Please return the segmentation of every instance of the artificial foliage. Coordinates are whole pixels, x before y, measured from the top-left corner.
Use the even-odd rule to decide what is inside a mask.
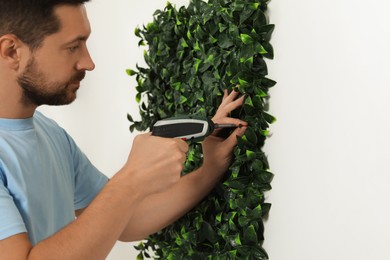
[[[266,112],[269,98],[269,88],[274,86],[276,82],[266,77],[268,73],[265,58],[272,59],[274,54],[270,41],[274,26],[268,22],[267,11],[268,0],[208,0],[191,0],[188,6],[177,8],[168,2],[165,9],[156,11],[152,22],[141,28],[136,28],[135,33],[140,39],[139,45],[147,45],[144,55],[147,66],[127,71],[130,76],[137,76],[136,99],[139,104],[141,120],[137,122],[130,114],[128,118],[132,123],[129,129],[143,131],[152,126],[156,121],[164,118],[186,114],[212,118],[221,101],[224,89],[239,91],[246,96],[243,106],[232,113],[232,117],[240,118],[249,124],[244,136],[238,139],[238,144],[234,151],[233,162],[224,179],[200,204],[172,225],[153,235],[136,247],[140,252],[138,258],[151,257],[162,259],[268,259],[268,255],[262,246],[264,230],[263,222],[270,209],[270,204],[265,201],[265,192],[270,190],[273,176],[262,148],[269,133],[269,125],[276,120]],[[191,143],[183,175],[187,174],[202,165],[202,143]]]

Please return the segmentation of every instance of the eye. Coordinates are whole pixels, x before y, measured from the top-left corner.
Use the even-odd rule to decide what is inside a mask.
[[[78,45],[74,45],[76,46],[72,46],[68,48],[68,49],[70,53],[74,53],[80,46]]]

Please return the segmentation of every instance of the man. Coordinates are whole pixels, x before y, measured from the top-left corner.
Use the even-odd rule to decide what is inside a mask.
[[[225,140],[210,135],[203,143],[204,162],[201,168],[183,177],[179,177],[189,147],[183,140],[155,137],[148,134],[136,136],[127,163],[110,181],[92,165],[67,133],[54,122],[35,110],[42,104],[57,105],[68,104],[75,100],[77,90],[86,72],[94,69],[94,64],[85,45],[90,33],[90,26],[84,5],[87,0],[0,0],[0,259],[105,259],[117,240],[128,241],[140,240],[170,224],[196,205],[215,185],[229,166],[233,149],[236,144],[236,137],[244,134],[246,122],[228,117],[230,112],[242,105],[243,97],[237,98],[238,92],[225,93],[221,104],[213,120],[218,123],[231,123],[245,126],[236,130]]]

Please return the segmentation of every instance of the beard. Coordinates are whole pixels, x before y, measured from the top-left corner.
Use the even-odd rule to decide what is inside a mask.
[[[85,71],[76,72],[68,81],[62,82],[50,82],[44,74],[37,68],[37,64],[33,56],[29,61],[22,75],[18,77],[18,82],[23,92],[22,101],[25,104],[32,104],[37,106],[44,105],[64,105],[72,103],[76,98],[76,93],[78,89],[78,84],[85,76]]]

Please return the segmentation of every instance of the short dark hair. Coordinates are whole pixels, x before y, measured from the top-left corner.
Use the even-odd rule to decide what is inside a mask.
[[[29,46],[31,50],[38,49],[45,37],[59,31],[61,25],[54,13],[54,8],[60,5],[81,5],[90,0],[0,0],[0,37],[6,34],[14,34],[22,41]]]

